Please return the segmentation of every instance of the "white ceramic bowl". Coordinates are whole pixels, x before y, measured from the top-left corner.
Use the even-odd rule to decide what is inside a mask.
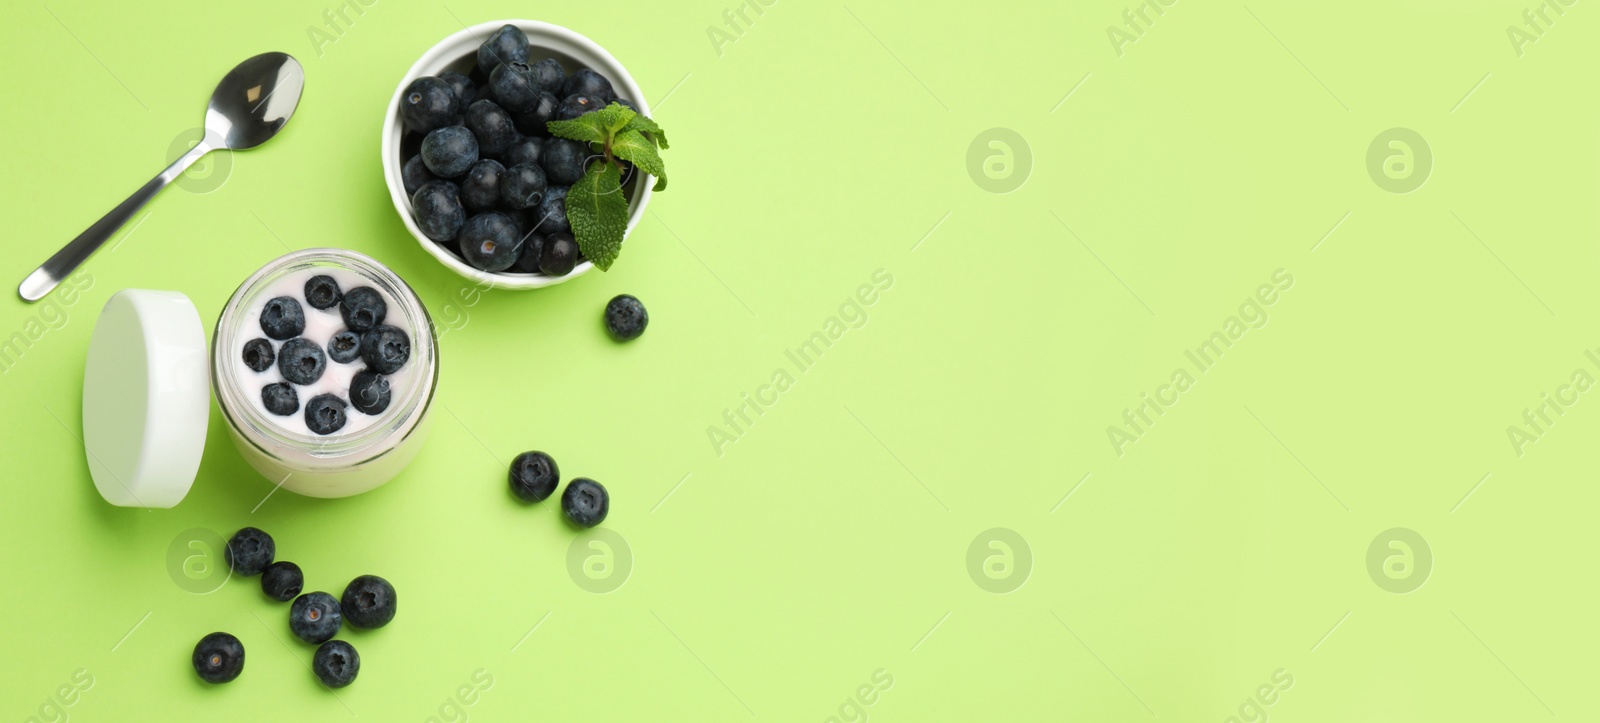
[[[405,130],[398,111],[403,92],[415,79],[451,70],[466,73],[475,65],[478,47],[502,26],[509,24],[520,28],[529,38],[531,62],[550,56],[560,61],[569,73],[580,67],[589,67],[610,81],[618,96],[630,100],[639,113],[649,116],[649,108],[643,94],[628,71],[602,47],[580,34],[566,28],[542,22],[525,20],[505,20],[481,23],[451,35],[429,49],[409,70],[399,83],[387,109],[381,145],[384,175],[393,204],[406,227],[424,250],[463,277],[497,288],[528,289],[554,285],[588,272],[594,264],[586,259],[565,276],[553,277],[535,274],[491,273],[474,268],[423,234],[414,220],[410,197],[405,193],[402,175],[401,143]],[[639,223],[651,195],[655,177],[638,172],[634,178],[626,235]]]

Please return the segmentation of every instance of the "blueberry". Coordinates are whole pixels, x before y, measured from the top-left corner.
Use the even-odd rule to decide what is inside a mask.
[[[491,210],[499,203],[499,187],[506,170],[500,162],[490,159],[481,159],[473,165],[460,182],[460,197],[465,209],[472,212]]]
[[[278,353],[278,367],[280,372],[287,381],[300,385],[308,385],[317,381],[326,369],[326,357],[321,347],[302,337],[297,337],[284,343]]]
[[[552,93],[548,91],[540,91],[535,101],[528,110],[512,114],[513,120],[519,131],[526,135],[549,136],[547,123],[555,118],[560,105],[560,100]]]
[[[349,330],[362,334],[381,324],[386,319],[387,307],[381,293],[370,287],[363,286],[354,288],[344,294],[340,307],[340,313]]]
[[[370,370],[363,370],[353,377],[350,386],[350,403],[359,411],[368,415],[376,415],[382,413],[391,402],[391,389],[387,377]]]
[[[453,90],[449,84],[437,77],[427,76],[414,80],[407,88],[401,99],[400,112],[404,124],[413,131],[425,134],[452,123],[459,110]]]
[[[342,428],[346,422],[345,401],[333,394],[322,394],[312,398],[305,406],[305,421],[311,431],[320,435],[332,434]]]
[[[345,589],[341,598],[341,608],[346,620],[352,625],[358,628],[371,629],[383,627],[395,617],[397,602],[395,588],[384,578],[373,575],[361,575],[350,582]]]
[[[498,156],[516,140],[518,133],[511,116],[495,102],[485,100],[476,102],[467,108],[464,117],[464,125],[472,132],[478,143],[480,154],[484,156]]]
[[[361,335],[360,355],[370,369],[380,374],[391,374],[398,370],[408,361],[411,349],[410,340],[406,332],[394,326],[381,325]]]
[[[479,157],[479,148],[477,139],[469,129],[460,125],[450,125],[433,130],[424,138],[420,154],[429,171],[441,178],[455,178],[466,172]]]
[[[403,187],[408,195],[413,195],[423,185],[436,178],[426,167],[419,154],[413,155],[405,163],[402,170]]]
[[[574,237],[568,232],[558,232],[547,235],[539,262],[540,271],[547,275],[560,277],[570,273],[577,263],[578,249]]]
[[[276,561],[263,570],[261,581],[263,591],[268,597],[281,602],[287,602],[299,595],[303,586],[303,574],[299,566],[294,563],[285,561]]]
[[[500,189],[500,200],[505,206],[515,209],[525,209],[537,205],[548,185],[545,172],[540,166],[532,164],[520,164],[509,168],[501,180]]]
[[[413,212],[419,228],[432,240],[443,243],[454,239],[465,219],[465,212],[460,199],[458,186],[450,181],[436,180],[424,184],[412,197]]]
[[[597,110],[605,105],[592,96],[580,95],[572,95],[567,97],[561,102],[556,115],[556,120],[569,120],[574,119],[586,113]]]
[[[330,339],[327,345],[327,353],[329,358],[336,363],[351,363],[360,357],[360,335],[347,329],[334,334]]]
[[[230,539],[225,548],[225,559],[234,573],[245,576],[253,576],[262,572],[273,560],[275,553],[275,544],[271,536],[258,528],[246,527],[237,531]]]
[[[566,78],[566,73],[560,62],[553,58],[546,58],[530,64],[530,70],[539,88],[554,95],[561,92]]]
[[[615,96],[611,83],[598,73],[588,68],[580,68],[567,77],[561,91],[560,95],[565,96],[581,95],[593,98],[603,106],[611,101]]]
[[[469,76],[455,71],[446,71],[441,73],[437,77],[449,86],[457,102],[457,110],[466,108],[473,102],[477,88]]]
[[[604,315],[605,325],[612,336],[619,341],[633,340],[643,333],[649,321],[648,313],[639,300],[631,295],[622,294],[615,297],[608,303]]]
[[[513,143],[500,158],[505,167],[527,164],[539,164],[545,140],[535,137],[524,137]]]
[[[530,502],[539,502],[549,497],[557,488],[559,481],[559,469],[554,460],[547,454],[539,451],[529,451],[518,455],[510,465],[509,480],[512,492],[522,500]]]
[[[630,100],[620,98],[613,98],[612,102],[616,103],[631,110],[637,110]]]
[[[297,412],[300,406],[297,393],[289,383],[280,382],[266,385],[261,389],[261,395],[264,406],[269,413],[280,416],[287,416]]]
[[[247,367],[256,372],[261,372],[272,366],[276,357],[269,341],[263,338],[257,338],[245,343],[242,353],[243,360]]]
[[[267,301],[260,314],[259,323],[266,335],[274,340],[283,340],[297,336],[304,330],[305,322],[303,310],[299,302],[289,296],[280,296]]]
[[[499,64],[510,63],[524,63],[528,57],[528,39],[522,30],[508,24],[499,29],[478,48],[478,68],[490,74]]]
[[[294,635],[309,643],[320,644],[332,638],[339,632],[342,622],[341,610],[338,601],[331,595],[325,592],[311,592],[295,598],[291,606],[289,618],[290,628]]]
[[[351,644],[342,640],[329,640],[318,647],[314,655],[312,666],[314,673],[321,682],[329,688],[341,688],[349,685],[355,680],[360,668],[360,656]]]
[[[460,243],[462,256],[469,265],[485,271],[496,272],[506,270],[516,261],[521,248],[522,236],[514,221],[502,212],[485,212],[470,219],[460,233]]]
[[[540,164],[546,173],[550,184],[569,186],[583,178],[587,160],[593,155],[584,143],[562,138],[551,138],[545,143]]]
[[[339,301],[341,293],[337,282],[328,275],[317,275],[308,280],[304,286],[304,294],[308,304],[316,309],[325,310],[335,305]]]
[[[530,274],[539,272],[538,264],[545,240],[544,236],[535,232],[524,232],[523,244],[517,260],[509,270],[513,272]]]
[[[401,149],[400,157],[405,158],[410,158],[416,156],[420,153],[421,144],[425,134],[412,131],[408,129],[403,132],[401,143]]]
[[[494,100],[503,108],[513,114],[528,113],[534,109],[538,101],[540,91],[528,66],[521,62],[499,65],[490,74],[490,84]]]
[[[557,186],[547,189],[536,208],[537,221],[535,227],[538,232],[546,234],[570,231],[570,225],[566,211],[565,203],[569,190],[568,186]]]
[[[600,524],[607,516],[609,508],[609,497],[607,491],[600,483],[588,478],[575,478],[567,486],[562,495],[562,509],[567,518],[576,525],[587,528]]]
[[[230,682],[239,676],[244,666],[245,652],[241,642],[233,635],[223,632],[214,632],[203,637],[195,646],[192,656],[192,664],[198,676],[205,682],[214,684]]]

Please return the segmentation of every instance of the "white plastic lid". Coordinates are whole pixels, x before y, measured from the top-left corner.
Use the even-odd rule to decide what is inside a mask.
[[[99,316],[91,339],[85,369],[83,396],[83,436],[90,473],[101,496],[114,505],[127,507],[170,508],[182,500],[192,486],[203,453],[210,407],[209,369],[206,338],[197,310],[186,296],[179,292],[127,289],[110,296]]]

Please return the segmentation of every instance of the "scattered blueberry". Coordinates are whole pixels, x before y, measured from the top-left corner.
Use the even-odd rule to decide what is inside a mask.
[[[500,185],[505,174],[505,168],[500,162],[490,159],[481,159],[475,163],[462,180],[460,187],[460,197],[466,210],[475,212],[493,209],[499,203]]]
[[[360,335],[353,331],[347,329],[334,334],[330,339],[327,346],[328,358],[337,363],[351,363],[360,357]]]
[[[381,374],[391,374],[400,369],[410,357],[410,341],[406,332],[394,326],[380,325],[365,333],[361,337],[360,352],[369,369]]]
[[[340,307],[342,317],[349,330],[359,333],[368,331],[382,323],[386,317],[387,310],[386,303],[380,293],[370,287],[355,287],[344,294]]]
[[[538,264],[546,237],[536,232],[524,231],[523,244],[517,260],[509,270],[513,272],[531,274],[539,272]]]
[[[464,117],[464,124],[474,135],[478,143],[479,151],[482,156],[498,156],[516,141],[518,133],[511,116],[503,109],[492,101],[476,101],[467,108]]]
[[[466,262],[475,268],[491,272],[504,271],[515,262],[521,249],[522,235],[515,222],[504,213],[493,211],[479,214],[471,218],[463,228],[460,235],[461,254]]]
[[[316,309],[325,310],[337,304],[341,295],[339,286],[334,279],[326,275],[316,275],[307,281],[304,287],[304,294],[308,304]]]
[[[358,628],[371,629],[383,627],[393,619],[396,613],[397,599],[394,587],[384,578],[373,575],[361,575],[350,582],[344,591],[341,600],[341,609],[347,622]]]
[[[592,96],[580,95],[570,95],[561,102],[556,115],[556,120],[569,120],[574,119],[586,113],[597,110],[605,105]]]
[[[339,632],[342,622],[341,610],[338,601],[331,595],[325,592],[310,592],[295,598],[291,606],[289,620],[290,628],[294,635],[309,643],[320,644],[332,638]]]
[[[509,147],[501,157],[501,161],[508,167],[524,164],[538,164],[541,158],[544,142],[541,138],[533,137],[523,137]]]
[[[477,139],[469,129],[460,125],[450,125],[430,131],[422,142],[421,156],[428,170],[437,176],[443,178],[455,178],[466,172],[479,157],[479,148]]]
[[[604,313],[605,325],[612,336],[620,341],[632,340],[643,333],[649,321],[648,313],[639,300],[631,295],[622,294],[615,297],[608,303]]]
[[[276,340],[283,340],[297,336],[304,330],[305,322],[303,310],[299,302],[289,296],[281,296],[268,300],[261,311],[259,322],[261,327],[267,336]]]
[[[305,421],[311,431],[320,435],[332,434],[344,426],[346,419],[344,408],[347,404],[335,394],[321,394],[309,400],[305,406]]]
[[[538,204],[548,184],[545,172],[540,166],[532,164],[520,164],[509,168],[501,180],[500,189],[500,199],[503,204],[514,209],[523,209],[532,207]]]
[[[257,338],[245,343],[243,348],[242,357],[247,367],[256,372],[261,372],[272,366],[275,360],[275,355],[270,342],[263,338]]]
[[[341,688],[349,685],[355,680],[360,668],[360,656],[351,644],[342,640],[329,640],[318,647],[314,655],[312,666],[314,673],[323,684],[330,688]]]
[[[484,72],[492,74],[497,65],[507,63],[524,63],[528,57],[528,39],[522,30],[508,24],[499,29],[478,48],[478,68]]]
[[[569,232],[558,232],[546,235],[544,247],[540,256],[539,267],[542,273],[552,276],[563,276],[571,272],[577,263],[578,249],[575,239]]]
[[[269,413],[280,416],[288,416],[298,411],[300,405],[297,393],[289,383],[282,382],[265,385],[261,391],[263,405]]]
[[[565,138],[551,138],[545,142],[540,163],[547,175],[549,182],[558,185],[569,186],[583,178],[587,160],[593,155],[585,144]]]
[[[513,493],[522,500],[530,502],[539,502],[549,497],[557,488],[559,481],[559,470],[557,464],[548,454],[538,451],[529,451],[518,455],[510,465],[509,480]]]
[[[537,86],[529,66],[522,62],[515,62],[496,66],[490,75],[490,84],[494,100],[504,109],[514,114],[528,113],[534,109],[538,102],[540,90]]]
[[[225,559],[234,573],[246,576],[253,576],[258,574],[272,562],[275,554],[275,544],[271,536],[258,528],[246,527],[237,531],[229,540],[225,549]]]
[[[299,566],[294,563],[285,561],[277,561],[266,567],[262,574],[261,582],[263,591],[268,597],[281,602],[287,602],[295,598],[301,592],[303,585],[303,574]]]
[[[566,211],[565,203],[569,190],[568,186],[555,186],[547,189],[536,208],[537,214],[536,230],[545,234],[570,231],[570,225]]]
[[[567,77],[560,93],[563,97],[578,95],[587,96],[593,98],[603,106],[611,101],[615,96],[611,83],[597,72],[588,68],[580,68]]]
[[[353,376],[350,387],[350,398],[352,406],[364,414],[375,415],[382,413],[391,402],[391,389],[387,377],[370,370],[364,370]]]
[[[512,113],[513,120],[518,130],[526,135],[535,136],[545,136],[549,135],[547,123],[555,118],[560,105],[560,100],[551,92],[542,90],[537,94],[537,98],[527,111]]]
[[[476,90],[475,84],[469,76],[455,71],[446,71],[441,73],[437,77],[449,86],[457,102],[457,110],[467,108],[474,101]]]
[[[403,166],[402,175],[404,189],[408,195],[414,195],[421,186],[436,178],[427,168],[419,154],[410,157]]]
[[[567,486],[562,495],[562,509],[567,518],[576,525],[587,528],[600,524],[607,517],[609,506],[609,499],[607,491],[600,483],[588,478],[575,478]]]
[[[436,180],[425,183],[417,190],[412,199],[413,212],[418,225],[425,235],[434,241],[447,242],[454,239],[465,220],[465,212],[460,199],[457,185],[449,181]]]
[[[280,372],[287,381],[300,385],[310,385],[321,377],[326,367],[326,357],[321,347],[302,337],[297,337],[284,343],[278,353],[278,367]]]
[[[244,666],[245,652],[241,642],[233,635],[223,632],[214,632],[203,637],[196,645],[192,654],[192,664],[198,676],[205,682],[214,684],[230,682],[239,676]]]
[[[437,77],[427,76],[414,80],[409,86],[401,99],[400,112],[404,124],[413,131],[424,134],[453,123],[459,110],[453,90],[449,84]]]

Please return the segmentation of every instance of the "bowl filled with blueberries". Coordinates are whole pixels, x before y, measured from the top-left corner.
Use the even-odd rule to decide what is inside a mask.
[[[657,178],[634,164],[611,156],[610,147],[552,135],[548,123],[573,119],[618,104],[648,123],[649,110],[640,90],[627,70],[601,46],[569,29],[537,21],[513,20],[483,23],[455,33],[428,50],[406,73],[389,105],[382,141],[383,168],[391,198],[404,224],[425,251],[465,278],[496,288],[527,289],[553,285],[589,271],[596,264],[583,253],[586,228],[575,228],[568,214],[567,194],[596,164],[609,163],[617,167],[620,201],[610,197],[619,221],[625,202],[626,224],[615,239],[617,243],[638,224]]]

